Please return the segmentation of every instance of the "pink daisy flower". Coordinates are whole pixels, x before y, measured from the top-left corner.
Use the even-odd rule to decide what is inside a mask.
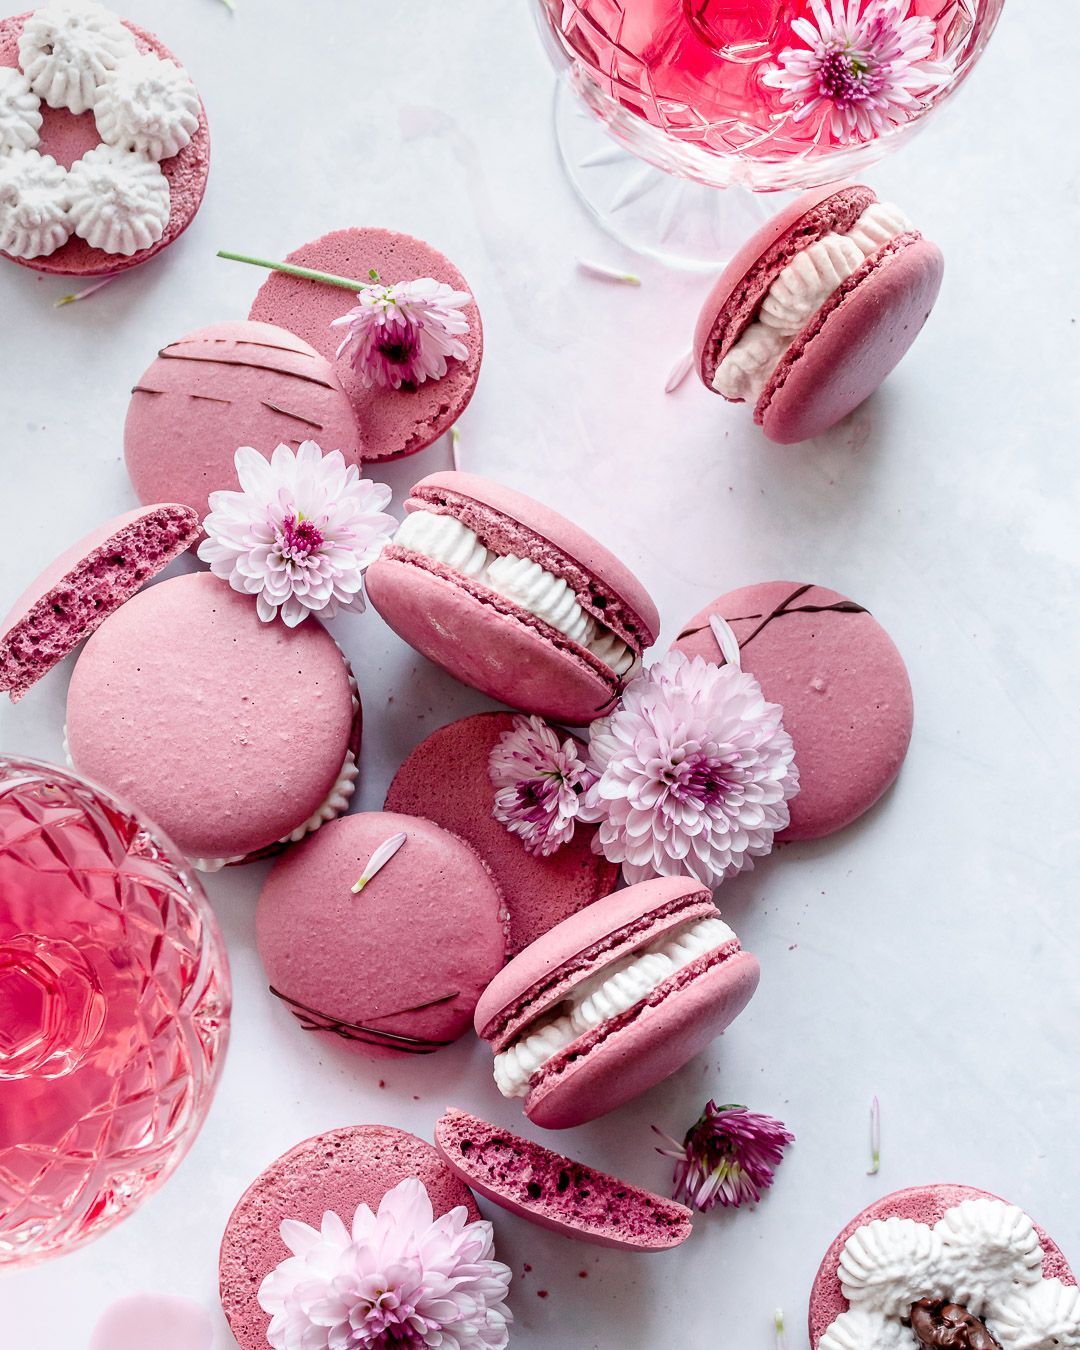
[[[443,378],[448,371],[447,359],[463,359],[468,353],[462,338],[470,326],[461,309],[471,301],[472,295],[426,277],[385,287],[376,277],[357,293],[357,305],[330,325],[347,331],[336,353],[338,357],[351,347],[350,360],[366,387],[398,388]]]
[[[767,1115],[753,1113],[739,1105],[718,1106],[710,1099],[702,1115],[687,1133],[681,1145],[653,1127],[670,1146],[656,1151],[676,1159],[672,1197],[695,1209],[705,1212],[717,1205],[735,1207],[760,1201],[762,1191],[772,1186],[775,1176],[774,1169],[782,1160],[784,1150],[795,1138],[782,1123]]]
[[[573,737],[561,742],[552,728],[539,717],[517,715],[510,730],[503,733],[489,755],[489,776],[496,791],[493,816],[521,839],[526,851],[535,856],[549,856],[572,839],[584,792],[590,779]]]
[[[921,111],[921,98],[939,87],[952,74],[949,65],[927,60],[935,45],[936,27],[933,19],[911,15],[911,0],[810,0],[811,17],[800,17],[791,27],[806,46],[787,48],[779,54],[780,67],[764,75],[764,82],[782,91],[782,100],[795,108],[794,121],[800,123],[818,114],[838,142],[866,141],[916,116]]]

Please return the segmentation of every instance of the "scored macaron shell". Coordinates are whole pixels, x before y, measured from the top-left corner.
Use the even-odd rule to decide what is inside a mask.
[[[352,366],[347,350],[340,358],[336,355],[345,333],[331,324],[355,305],[355,297],[341,288],[273,271],[259,291],[250,309],[250,319],[277,324],[296,333],[332,361],[353,404],[366,460],[383,460],[411,455],[431,444],[457,421],[474,395],[483,355],[483,327],[475,299],[463,307],[469,330],[462,338],[468,352],[464,359],[450,358],[445,377],[396,390],[376,386],[369,389]],[[359,287],[368,283],[373,269],[384,286],[430,277],[460,292],[473,293],[459,270],[437,249],[408,235],[378,228],[356,228],[334,231],[290,253],[284,262],[355,280]]]
[[[183,505],[168,502],[127,512],[97,528],[55,559],[17,599],[0,627],[0,690],[8,690],[13,702],[95,630],[113,612],[147,582],[167,567],[198,536],[199,522],[197,515]]]
[[[669,1249],[682,1243],[692,1232],[692,1213],[688,1208],[545,1148],[452,1107],[435,1125],[435,1146],[448,1165],[472,1190],[521,1218],[575,1240],[616,1249],[645,1252]]]
[[[400,767],[391,784],[384,809],[426,817],[471,843],[490,868],[510,913],[509,956],[513,956],[560,921],[612,892],[619,881],[619,867],[591,849],[596,827],[579,824],[572,839],[548,857],[534,856],[493,814],[495,791],[488,774],[489,757],[503,734],[512,729],[515,715],[496,711],[468,716],[434,732],[418,745]]]
[[[832,589],[779,580],[742,588],[717,598],[686,623],[673,645],[682,653],[720,662],[721,652],[708,620],[715,614],[726,620],[739,640],[742,667],[759,681],[766,699],[783,707],[783,725],[792,738],[800,778],[799,791],[790,804],[790,824],[777,838],[789,841],[823,837],[845,827],[871,807],[896,778],[908,750],[913,724],[912,688],[903,659],[885,629],[863,608]]]
[[[466,684],[516,708],[576,725],[584,725],[611,711],[624,683],[609,666],[532,614],[454,570],[391,544],[367,572],[368,597],[393,629],[414,648]],[[557,512],[512,489],[469,473],[446,472],[430,475],[414,486],[405,510],[443,508],[477,532],[492,551],[529,558],[572,583],[597,614],[608,613],[639,655],[656,640],[660,618],[650,597],[628,568],[599,542]]]
[[[853,1219],[832,1242],[820,1266],[811,1291],[809,1311],[809,1333],[812,1350],[816,1350],[829,1327],[850,1305],[841,1288],[838,1271],[841,1254],[848,1240],[857,1230],[874,1221],[896,1217],[932,1226],[939,1222],[947,1211],[967,1201],[981,1199],[1000,1200],[998,1196],[976,1188],[953,1184],[937,1184],[910,1188],[895,1192],[874,1203]],[[1058,1246],[1042,1229],[1034,1225],[1044,1253],[1042,1278],[1060,1280],[1071,1287],[1077,1283],[1069,1264]]]
[[[220,1302],[240,1350],[266,1350],[270,1315],[259,1306],[258,1291],[264,1279],[292,1254],[280,1236],[281,1223],[292,1219],[318,1229],[326,1212],[336,1213],[349,1228],[356,1210],[363,1203],[376,1212],[383,1195],[404,1180],[417,1177],[427,1190],[436,1218],[463,1205],[471,1222],[481,1218],[471,1193],[430,1144],[402,1130],[376,1124],[332,1130],[300,1143],[267,1168],[250,1186],[232,1211],[222,1239],[219,1257]]]
[[[768,437],[779,444],[793,444],[821,434],[861,404],[879,386],[907,352],[929,316],[940,289],[945,264],[939,249],[916,231],[902,234],[876,252],[838,288],[793,340],[756,404],[754,415]],[[701,378],[710,389],[717,366],[749,325],[773,282],[795,255],[831,231],[846,233],[876,197],[872,190],[855,184],[810,191],[783,209],[742,247],[721,275],[702,308],[695,329],[694,348]]]
[[[170,191],[170,213],[161,239],[149,247],[129,256],[106,253],[74,235],[51,255],[27,259],[1,255],[36,272],[92,278],[119,274],[143,263],[167,248],[189,227],[203,202],[210,166],[210,137],[205,110],[200,101],[200,122],[190,142],[174,156],[159,163]],[[38,149],[66,168],[102,142],[92,110],[76,115],[65,109],[52,109],[42,100],[39,112],[43,118]],[[0,19],[0,67],[19,67],[18,42],[31,11]],[[158,37],[124,18],[123,25],[132,33],[138,53],[149,53],[182,65]]]
[[[360,714],[347,663],[326,629],[313,616],[292,630],[278,620],[266,625],[258,619],[254,597],[239,594],[213,575],[201,571],[164,581],[139,593],[108,618],[84,647],[72,674],[67,703],[67,739],[75,769],[126,798],[163,829],[189,858],[208,861],[241,860],[283,840],[326,804],[350,751],[359,753]]]
[[[719,959],[698,960],[678,971],[635,1007],[578,1038],[534,1074],[524,1101],[525,1112],[534,1123],[554,1130],[578,1125],[613,1110],[668,1077],[701,1051],[743,1011],[755,992],[761,972],[756,957],[735,945]],[[572,990],[613,962],[652,943],[687,921],[719,917],[710,892],[694,879],[665,877],[643,882],[607,897],[559,924],[511,961],[489,986],[476,1008],[475,1030],[498,1053],[538,1019],[553,1015]]]
[[[351,814],[327,825],[275,863],[260,894],[256,919],[258,946],[270,988],[306,1030],[332,1036],[372,1056],[429,1053],[455,1040],[469,1028],[478,997],[506,959],[506,916],[499,891],[482,860],[468,844],[429,821],[395,813]],[[379,848],[402,832],[405,842],[357,894],[352,889]]]
[[[140,501],[182,501],[197,511],[201,520],[209,512],[208,497],[213,490],[236,490],[239,484],[233,458],[238,447],[251,446],[268,458],[280,443],[294,448],[311,439],[326,453],[339,449],[348,465],[361,463],[361,444],[351,403],[331,363],[296,335],[274,325],[233,320],[201,328],[164,347],[134,385],[124,428],[124,454],[129,475]]]

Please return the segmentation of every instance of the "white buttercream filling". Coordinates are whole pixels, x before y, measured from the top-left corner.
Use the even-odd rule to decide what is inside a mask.
[[[151,246],[162,238],[171,210],[169,184],[158,164],[141,152],[103,144],[86,153],[68,172],[71,222],[75,233],[93,247],[110,254],[130,256]]]
[[[603,967],[598,973],[571,990],[558,1015],[536,1024],[494,1057],[494,1080],[505,1097],[525,1097],[532,1076],[573,1040],[627,1011],[652,993],[675,972],[708,953],[720,949],[735,938],[733,932],[718,916],[688,921],[665,934],[662,938]]]
[[[20,64],[33,89],[51,108],[66,108],[77,115],[93,107],[97,90],[122,57],[136,50],[133,36],[116,15],[92,0],[55,0],[32,13],[25,23],[19,42]]]
[[[31,91],[29,82],[20,70],[3,66],[0,70],[0,156],[12,150],[26,150],[37,148],[42,120],[39,97]]]
[[[94,106],[95,121],[103,142],[139,151],[155,161],[171,158],[190,142],[199,125],[200,105],[198,94],[189,76],[175,62],[148,53],[128,55],[107,77],[98,92]]]
[[[892,240],[914,227],[896,206],[877,201],[868,207],[847,234],[829,233],[795,255],[770,286],[757,315],[717,367],[712,383],[715,390],[731,401],[757,401],[797,335],[850,275],[854,274],[873,253]]]
[[[50,255],[67,242],[71,234],[69,175],[51,156],[41,154],[35,149],[12,149],[0,158],[0,249],[14,257],[28,259]]]
[[[536,562],[510,554],[502,556],[487,549],[474,531],[452,516],[419,510],[407,513],[394,538],[394,544],[447,566],[531,613],[596,656],[620,676],[628,676],[635,668],[639,660],[627,643],[582,608],[572,587]]]

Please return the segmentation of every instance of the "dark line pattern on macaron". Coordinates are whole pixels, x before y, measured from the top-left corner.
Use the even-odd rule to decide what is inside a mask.
[[[187,396],[193,399],[203,401],[209,401],[226,404],[230,404],[233,400],[218,397],[192,393]]]
[[[147,386],[136,385],[131,390],[131,394],[142,393],[161,396],[165,391],[148,388]]]
[[[311,419],[298,414],[292,413],[276,404],[265,400],[261,400],[262,405],[269,410],[291,419],[296,420],[308,426],[320,431],[324,429],[323,425]]]
[[[372,1026],[343,1021],[331,1017],[286,995],[270,984],[270,993],[287,1005],[305,1031],[328,1031],[346,1040],[391,1049],[398,1049],[405,1053],[428,1054],[453,1042],[413,1036],[398,1032],[385,1031]],[[418,1005],[373,1017],[373,1022],[441,1005],[459,997],[457,991]]]
[[[870,613],[865,608],[852,601],[843,601],[827,605],[807,605],[795,606],[792,602],[814,588],[812,583],[798,587],[767,615],[755,614],[725,620],[729,624],[761,619],[757,627],[745,638],[738,641],[740,651],[744,648],[776,619],[796,613]],[[689,628],[680,633],[677,640],[688,638],[706,630],[710,625],[704,624],[696,628]],[[722,658],[721,664],[726,663],[726,658]]]
[[[250,368],[285,375],[329,389],[334,390],[335,386],[329,381],[313,376],[256,361],[248,361],[212,355],[199,356],[192,354],[185,354],[164,347],[157,354],[162,359],[171,359],[186,360],[208,364],[221,364],[244,368]]]

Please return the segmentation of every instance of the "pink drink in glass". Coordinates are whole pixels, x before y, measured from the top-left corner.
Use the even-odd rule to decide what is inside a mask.
[[[225,1050],[229,1007],[227,959],[204,896],[179,856],[123,806],[62,770],[0,757],[0,1264],[34,1260],[77,1245],[116,1223],[174,1170],[205,1118]]]

